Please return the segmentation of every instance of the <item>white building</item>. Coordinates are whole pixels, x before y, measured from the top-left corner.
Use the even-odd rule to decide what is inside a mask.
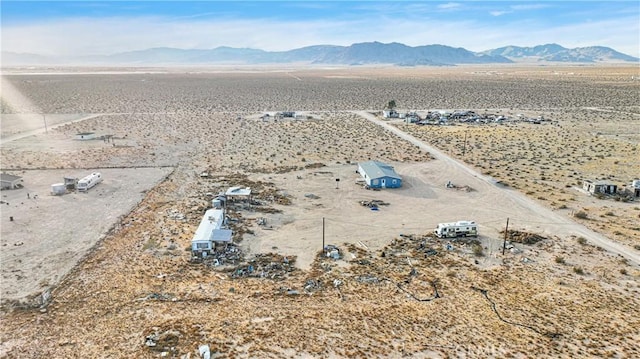
[[[214,251],[217,243],[230,243],[232,239],[232,231],[228,229],[224,229],[226,222],[224,209],[213,208],[206,211],[196,231],[192,240],[192,254],[195,256],[205,257]]]

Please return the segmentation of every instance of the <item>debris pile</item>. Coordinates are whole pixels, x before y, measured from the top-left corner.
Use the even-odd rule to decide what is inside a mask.
[[[522,231],[514,230],[508,230],[507,236],[507,240],[511,242],[526,244],[531,245],[547,239],[546,237],[541,236],[537,234]],[[504,236],[504,230],[500,232]]]
[[[471,187],[467,185],[462,186],[454,184],[450,181],[448,181],[445,186],[448,189],[454,189],[467,192],[471,192],[475,190]]]
[[[387,206],[390,204],[381,200],[377,200],[373,199],[375,200],[363,200],[359,202],[361,205],[369,208],[377,208],[380,206]]]
[[[267,253],[265,254],[258,254],[246,263],[235,268],[230,276],[233,278],[244,278],[248,277],[261,278],[265,278],[275,280],[280,280],[285,279],[288,274],[296,270],[295,263],[296,256],[284,256],[274,253]]]
[[[244,255],[240,248],[232,243],[227,245],[216,250],[201,261],[208,266],[220,266],[228,264],[234,265],[243,261]],[[197,261],[199,260],[197,257],[192,260]]]
[[[159,328],[153,328],[153,332],[145,336],[145,345],[150,349],[154,351],[163,352],[177,354],[177,347],[183,334],[176,330],[171,329],[163,332],[159,332]]]

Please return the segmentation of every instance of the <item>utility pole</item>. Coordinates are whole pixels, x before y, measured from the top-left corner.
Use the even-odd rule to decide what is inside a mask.
[[[48,133],[47,125],[45,115],[43,112],[42,117],[43,115],[43,119],[45,130],[45,132]]]
[[[467,131],[465,131],[464,136],[463,151],[462,155],[464,156],[466,152],[466,148],[467,136]]]
[[[505,254],[506,246],[506,242],[508,233],[508,229],[509,219],[508,217],[507,220],[505,230],[503,246],[502,254],[504,255]]]
[[[324,255],[325,241],[325,219],[323,216],[322,221],[322,251]]]

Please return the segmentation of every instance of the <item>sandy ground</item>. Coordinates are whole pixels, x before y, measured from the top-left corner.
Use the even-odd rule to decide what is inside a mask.
[[[1,285],[2,301],[19,300],[32,294],[44,291],[59,282],[64,275],[94,247],[96,243],[143,199],[146,191],[155,186],[169,174],[172,169],[140,168],[142,169],[121,169],[75,170],[21,171],[24,188],[2,192],[0,245],[2,249],[0,256],[2,281]],[[86,193],[73,192],[60,196],[51,195],[51,184],[63,182],[63,177],[69,176],[81,178],[94,171],[99,171],[106,179]]]
[[[49,173],[65,174],[106,167],[117,177],[137,179],[150,172],[128,204],[108,211],[123,215],[110,233],[96,228],[76,242],[100,244],[80,261],[72,255],[56,258],[68,266],[52,273],[43,297],[38,283],[32,297],[3,305],[0,357],[197,357],[198,345],[210,344],[214,358],[392,357],[637,357],[640,298],[634,242],[606,236],[623,247],[628,259],[603,249],[607,244],[569,216],[571,212],[537,199],[543,192],[527,192],[516,186],[500,187],[482,176],[499,178],[509,171],[474,173],[393,134],[367,118],[392,97],[410,109],[509,108],[514,112],[541,111],[569,114],[592,105],[615,113],[637,113],[637,84],[627,79],[638,70],[621,67],[468,67],[456,69],[374,69],[292,70],[288,72],[218,72],[109,75],[83,72],[76,75],[6,75],[7,80],[46,114],[100,114],[80,122],[62,123],[53,130],[24,137],[17,131],[2,139],[2,170],[41,179],[39,194],[49,189]],[[210,205],[210,195],[233,185],[253,187],[258,205],[234,203],[230,213],[239,247],[264,276],[237,278],[248,266],[212,267],[189,261],[188,246],[204,210]],[[404,188],[373,192],[356,185],[355,163],[370,158],[392,163],[405,180]],[[472,218],[480,224],[479,245],[456,240],[451,251],[429,234],[437,222]],[[80,195],[47,198],[50,211],[72,224]],[[536,244],[516,244],[503,255],[501,232],[509,217],[509,228],[542,237]],[[396,126],[456,157],[460,148],[448,145],[444,128],[425,136],[410,127]],[[304,109],[308,120],[259,121],[262,112]],[[633,161],[634,137],[612,137],[620,161]],[[340,260],[318,257],[325,217],[325,242],[339,246],[345,256]],[[115,143],[70,140],[76,132],[87,131],[115,135]],[[88,192],[96,202],[129,193],[112,182],[111,193]],[[6,246],[13,251],[28,247],[5,241],[5,217],[2,211],[3,272]],[[376,212],[360,205],[359,201],[375,199],[390,203]],[[70,226],[78,234],[97,214],[86,208],[82,222]],[[21,114],[4,96],[2,116]],[[594,119],[598,131],[612,135],[618,128]],[[444,188],[447,181],[472,188],[470,192]],[[38,221],[27,210],[13,221]],[[153,186],[170,171],[159,166],[175,167],[167,179]],[[543,126],[539,137],[520,135],[522,139],[544,139]],[[479,130],[472,145],[483,145]],[[257,218],[266,218],[267,227],[258,225]],[[55,229],[41,235],[57,237]]]

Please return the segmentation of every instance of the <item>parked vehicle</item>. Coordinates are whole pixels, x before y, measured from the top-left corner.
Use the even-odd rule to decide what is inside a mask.
[[[102,182],[103,179],[100,172],[95,172],[79,180],[77,184],[77,190],[81,192],[85,192],[87,191],[101,182]]]
[[[437,237],[442,238],[469,237],[477,237],[478,235],[477,224],[473,221],[462,220],[457,222],[445,223],[439,223],[434,232]]]

